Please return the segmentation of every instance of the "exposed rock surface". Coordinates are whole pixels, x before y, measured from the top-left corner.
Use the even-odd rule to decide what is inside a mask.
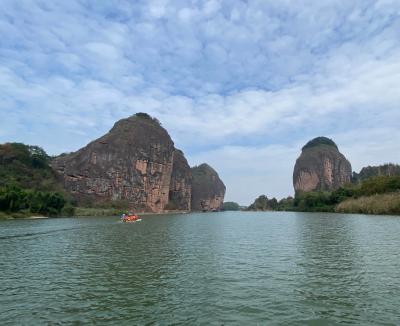
[[[216,171],[211,167],[207,164],[204,163],[191,169],[193,178],[192,185],[192,202],[191,206],[192,210],[197,211],[217,211],[221,210],[223,204],[226,188],[224,184],[219,177]]]
[[[171,199],[177,203],[177,209],[190,210],[191,189],[190,184],[190,169],[182,152],[175,150],[173,142],[165,129],[161,127],[158,121],[145,114],[137,114],[137,115],[118,121],[110,131],[110,132],[76,152],[56,158],[52,163],[52,167],[58,174],[63,183],[66,190],[71,193],[80,204],[88,204],[117,201],[127,202],[131,208],[138,211],[161,212],[166,208]]]
[[[393,176],[400,175],[400,165],[394,164],[383,164],[385,165],[375,166],[369,166],[362,168],[360,172],[358,173],[353,172],[353,182],[357,183],[365,180],[371,177],[380,176]]]
[[[169,194],[169,204],[167,208],[179,210],[190,211],[191,209],[192,178],[190,167],[182,151],[176,149],[174,153],[173,166]]]
[[[302,148],[302,152],[300,156],[297,160],[294,168],[293,179],[294,188],[296,192],[322,191],[327,190],[334,190],[351,181],[351,176],[352,172],[351,165],[344,155],[340,153],[336,144],[331,140],[325,137],[319,137],[310,141]]]

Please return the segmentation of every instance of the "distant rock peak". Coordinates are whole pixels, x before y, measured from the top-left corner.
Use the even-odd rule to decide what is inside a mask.
[[[168,210],[190,211],[194,202],[196,210],[219,210],[222,205],[225,192],[225,187],[215,171],[207,163],[195,168],[205,172],[204,176],[196,176],[196,185],[192,176],[192,171],[182,151],[175,148],[172,140],[167,131],[163,128],[158,120],[145,113],[138,113],[130,117],[117,121],[109,132],[76,152],[62,155],[54,159],[51,165],[64,187],[76,200],[80,205],[92,205],[112,203],[117,201],[129,206],[132,210],[158,213]],[[193,197],[192,188],[198,189],[197,184],[207,185],[200,192],[196,190]],[[199,201],[202,203],[202,209],[197,209]]]
[[[318,137],[308,142],[302,149],[302,152],[295,165],[293,175],[293,183],[295,192],[324,191],[334,190],[347,183],[351,182],[352,171],[350,162],[346,159],[344,155],[340,153],[336,144],[331,139],[324,137]]]
[[[218,174],[212,167],[205,163],[191,168],[193,181],[192,184],[192,210],[199,211],[218,211],[222,209],[226,188],[224,184],[220,178]]]

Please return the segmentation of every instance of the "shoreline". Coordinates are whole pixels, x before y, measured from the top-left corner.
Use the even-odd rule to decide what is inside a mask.
[[[80,207],[76,207],[73,215],[69,216],[59,216],[62,217],[86,217],[99,216],[97,217],[106,216],[113,216],[120,217],[123,213],[127,214],[126,213],[129,209],[106,208],[94,208]],[[167,210],[160,212],[134,212],[138,215],[146,216],[149,215],[154,215],[175,214],[182,214],[191,213],[188,211],[171,211]]]
[[[52,218],[48,216],[34,215],[26,215],[22,213],[14,213],[10,214],[2,212],[1,212],[0,216],[0,220],[17,220],[15,219],[26,220],[45,219]]]
[[[37,215],[27,216],[23,216],[19,213],[10,214],[0,213],[0,220],[39,220],[44,219],[67,218],[74,218],[97,217],[120,217],[120,214],[82,214],[83,215],[76,214],[69,216],[62,215],[58,216],[43,216]],[[231,212],[254,213],[271,213],[278,212],[282,213],[287,212],[295,213],[326,214],[351,215],[381,216],[400,216],[400,214],[374,213],[347,212],[341,212],[311,211],[289,210],[281,211],[283,210],[240,210],[238,211],[233,211]],[[135,214],[143,216],[170,215],[186,214],[195,213],[200,213],[202,212],[190,211],[166,211],[157,213],[151,212],[139,212]],[[105,209],[99,210],[104,213]],[[222,212],[229,212],[227,211],[219,211]]]

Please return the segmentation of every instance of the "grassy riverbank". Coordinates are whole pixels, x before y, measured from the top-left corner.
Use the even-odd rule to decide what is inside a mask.
[[[298,211],[310,211],[350,213],[375,214],[400,214],[400,176],[379,176],[377,177],[372,177],[358,184],[349,184],[342,187],[337,190],[330,192],[312,192],[296,194],[293,204],[293,210]]]
[[[247,210],[256,211],[268,211],[272,210],[283,211],[310,212],[326,212],[374,214],[389,215],[400,215],[400,176],[378,176],[369,178],[358,183],[347,184],[334,191],[317,191],[296,193],[295,198],[290,197],[277,201],[275,198],[269,199],[264,195],[258,197],[253,204],[248,207]]]
[[[383,194],[346,200],[338,204],[335,208],[335,212],[342,213],[374,214],[381,215],[383,214],[388,215],[400,215],[400,193],[393,193],[391,194]]]

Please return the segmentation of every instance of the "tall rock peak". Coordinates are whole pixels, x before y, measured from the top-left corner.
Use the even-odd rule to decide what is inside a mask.
[[[297,160],[294,168],[293,179],[294,188],[296,192],[320,191],[329,190],[334,190],[346,183],[350,182],[352,173],[351,165],[344,155],[340,153],[338,148],[334,141],[325,137],[318,137],[308,142],[302,149],[302,153]]]
[[[138,211],[162,212],[170,202],[170,195],[177,203],[177,209],[190,209],[191,188],[190,184],[191,176],[190,169],[182,153],[177,151],[168,133],[157,120],[144,113],[139,113],[133,116],[118,121],[108,133],[76,152],[58,157],[52,162],[52,166],[62,181],[66,190],[72,194],[80,204],[92,205],[97,203],[121,201]]]
[[[222,207],[224,199],[226,188],[224,184],[220,178],[219,178],[218,174],[212,167],[205,163],[202,164],[191,169],[193,178],[192,185],[192,210],[197,211],[219,211]]]

